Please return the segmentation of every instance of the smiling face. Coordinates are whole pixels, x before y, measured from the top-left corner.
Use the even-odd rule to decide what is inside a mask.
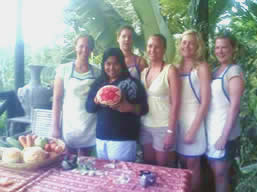
[[[89,43],[88,38],[84,37],[80,38],[77,41],[75,48],[76,54],[78,59],[79,58],[88,58],[90,55],[92,51],[92,49],[89,45]]]
[[[216,57],[220,64],[231,64],[233,56],[234,49],[229,39],[225,38],[217,38],[215,42],[215,53]]]
[[[197,44],[197,40],[195,36],[195,35],[190,34],[188,35],[183,36],[180,44],[180,50],[181,56],[183,56],[185,58],[194,58],[196,55],[197,50],[198,46]]]
[[[130,29],[124,28],[120,33],[117,39],[117,41],[119,45],[121,50],[124,51],[130,51],[132,49],[132,45],[133,39],[132,40],[133,34],[133,33]]]
[[[116,56],[112,56],[108,57],[104,63],[104,70],[107,75],[109,79],[109,82],[112,82],[118,79],[121,73],[121,67],[122,69],[120,62],[119,64],[118,60]]]
[[[147,52],[149,59],[151,62],[162,61],[163,59],[163,57],[165,53],[165,48],[164,43],[160,38],[156,36],[151,36],[153,37],[150,37],[147,43]]]

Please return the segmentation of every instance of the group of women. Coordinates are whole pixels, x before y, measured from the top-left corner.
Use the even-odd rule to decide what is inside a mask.
[[[160,34],[156,34],[149,37],[146,48],[149,64],[147,65],[145,59],[134,54],[132,50],[133,36],[133,28],[124,25],[117,34],[117,41],[120,48],[110,48],[104,52],[100,69],[89,63],[89,57],[94,47],[94,42],[91,36],[80,36],[75,43],[76,61],[57,67],[54,88],[53,113],[53,137],[60,137],[62,132],[63,138],[70,153],[79,153],[85,155],[96,145],[97,156],[104,159],[113,160],[136,161],[136,155],[137,141],[142,145],[144,162],[157,165],[165,166],[169,163],[175,165],[178,159],[180,167],[190,169],[192,173],[192,191],[199,191],[200,185],[200,156],[206,155],[215,176],[216,192],[226,192],[228,185],[228,172],[232,159],[237,156],[240,132],[238,118],[240,101],[244,88],[241,68],[235,63],[234,58],[236,44],[233,38],[229,36],[220,36],[215,39],[215,54],[219,65],[211,74],[209,65],[205,62],[204,42],[199,33],[191,30],[183,33],[178,48],[178,63],[168,64],[163,61],[166,48],[166,38]],[[122,99],[120,103],[109,107],[101,105],[96,97],[97,90],[106,85],[116,85],[122,90]],[[61,110],[63,114],[61,131]]]

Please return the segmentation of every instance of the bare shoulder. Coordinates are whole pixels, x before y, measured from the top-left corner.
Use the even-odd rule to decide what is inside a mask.
[[[178,79],[179,78],[178,75],[178,70],[174,65],[168,64],[169,65],[168,68],[169,66],[168,73],[168,77],[169,81],[173,81]]]
[[[171,64],[167,64],[169,68],[168,71],[169,69],[169,74],[177,74],[178,72],[178,71],[177,67]]]
[[[210,72],[209,65],[207,62],[200,62],[196,69],[197,69],[198,76],[199,75],[200,75],[204,74],[209,76]]]
[[[201,70],[205,71],[207,70],[208,72],[209,70],[209,64],[206,62],[200,62],[198,66],[197,67],[198,72],[199,71],[203,71]]]
[[[207,62],[201,62],[197,67],[197,74],[200,79],[210,80],[211,76],[210,72],[209,65]]]
[[[135,56],[137,57],[136,62],[138,63],[140,71],[142,72],[147,66],[147,63],[145,59],[141,56]]]

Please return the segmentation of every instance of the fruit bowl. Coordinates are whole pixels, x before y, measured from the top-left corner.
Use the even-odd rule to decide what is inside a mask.
[[[46,154],[46,155],[45,159],[32,162],[24,162],[24,160],[20,160],[22,161],[16,163],[12,162],[4,162],[1,156],[0,163],[0,167],[11,168],[11,169],[20,170],[33,170],[45,167],[50,166],[55,163],[61,160],[63,156],[63,152],[61,152],[57,153],[53,151],[49,151],[49,152],[44,150]],[[63,141],[59,139],[52,138],[48,138],[49,142],[54,143],[58,146],[62,147],[63,151],[65,150],[65,145]],[[1,154],[2,157],[4,150],[8,150],[8,148],[6,147],[2,147],[0,148]],[[26,153],[24,151],[28,149],[29,148],[23,148],[25,149],[21,150],[22,154]]]

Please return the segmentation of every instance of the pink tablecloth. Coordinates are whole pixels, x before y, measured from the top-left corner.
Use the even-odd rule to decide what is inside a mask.
[[[0,192],[15,192],[19,189],[31,182],[37,178],[41,175],[44,175],[48,173],[48,169],[41,169],[34,171],[28,171],[16,170],[4,168],[1,167],[0,170],[0,178],[7,178],[13,182],[12,184],[4,187],[2,186],[0,186]]]
[[[23,186],[18,190],[21,192],[130,192],[134,191],[141,192],[190,192],[191,180],[191,172],[187,170],[169,168],[135,163],[121,162],[116,162],[114,163],[109,161],[99,160],[93,158],[85,157],[89,160],[94,163],[94,167],[96,168],[95,175],[82,175],[78,170],[69,171],[65,171],[60,168],[52,168],[39,175]],[[157,175],[156,183],[152,186],[145,188],[140,185],[139,181],[140,175],[139,177],[140,170],[149,170]]]

